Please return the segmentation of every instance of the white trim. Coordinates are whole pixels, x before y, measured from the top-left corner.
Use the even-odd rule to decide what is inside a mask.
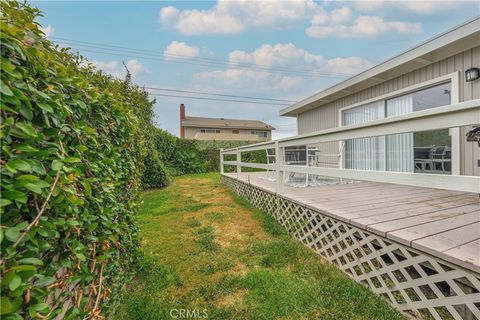
[[[460,130],[459,126],[454,128],[450,128],[449,132],[451,136],[451,150],[452,160],[451,158],[452,166],[452,175],[460,175],[461,171],[461,141]],[[451,81],[451,98],[452,104],[460,103],[460,79],[459,74],[457,71]]]
[[[343,127],[343,111],[368,104],[381,101],[385,102],[390,99],[432,87],[449,82],[451,85],[451,95],[450,99],[451,101],[450,105],[459,104],[460,86],[459,80],[460,82],[459,72],[458,71],[422,82],[376,97],[338,109],[338,123],[339,127]],[[451,138],[452,170],[452,175],[460,175],[460,169],[461,154],[460,145],[460,128],[450,128],[449,130]],[[339,160],[339,167],[344,168],[344,159],[343,154]],[[387,161],[386,156],[383,160]],[[339,141],[339,142],[341,146],[341,141]]]
[[[299,109],[311,104],[325,102],[333,101],[327,97],[341,91],[347,91],[351,93],[348,89],[363,82],[370,80],[383,73],[409,64],[424,65],[427,61],[422,56],[430,54],[439,49],[449,47],[461,50],[466,50],[470,48],[464,44],[462,48],[455,42],[467,37],[473,36],[480,31],[480,17],[477,16],[412,48],[381,63],[348,79],[341,82],[288,107],[280,110],[280,115],[285,116],[293,116]],[[437,55],[434,60],[428,62],[432,63],[443,57]],[[423,62],[418,62],[414,60],[419,58],[423,58]],[[379,77],[384,82],[391,78],[386,79]],[[473,40],[471,44],[473,47],[476,43]],[[335,97],[334,101],[341,97]],[[314,106],[319,108],[319,105]]]
[[[408,114],[386,118],[356,125],[351,125],[319,131],[279,140],[280,145],[284,147],[342,140],[349,139],[379,136],[410,132],[426,131],[453,127],[474,125],[480,123],[480,98],[459,103],[454,105],[450,105],[423,110]]]
[[[241,151],[240,153],[237,147],[236,160],[237,165],[236,170],[237,174],[237,178],[239,178],[241,171],[241,164],[240,166],[241,160]]]
[[[256,163],[244,162],[228,161],[224,161],[223,165],[227,165],[241,167],[245,167],[261,169],[270,170],[275,170],[276,167],[275,164],[266,164]]]
[[[451,82],[452,86],[451,87],[451,104],[455,104],[459,102],[459,72],[454,72],[449,74],[445,75],[413,85],[379,96],[366,100],[344,107],[338,109],[340,117],[339,122],[340,127],[342,122],[341,116],[341,112],[345,110],[376,102],[383,100],[387,100],[413,92],[418,91],[444,83]]]
[[[274,148],[275,146],[275,142],[263,142],[259,143],[250,145],[242,146],[239,147],[234,149],[234,150],[238,150],[237,149],[241,152],[246,152],[253,151],[264,150],[268,148]],[[228,149],[231,150],[233,149]]]
[[[220,173],[223,174],[224,172],[224,154],[223,150],[225,149],[221,148],[220,149]]]
[[[266,149],[275,147],[277,155],[281,155],[282,148],[289,146],[304,145],[358,138],[388,135],[409,132],[415,132],[473,125],[480,123],[480,98],[446,106],[433,108],[393,117],[373,121],[361,124],[338,127],[293,137],[278,140],[274,142],[264,143],[222,151],[222,155],[234,150],[237,154],[237,161],[224,161],[223,165],[236,165],[239,172],[238,168],[247,167],[276,170],[278,176],[284,171],[333,176],[341,178],[353,179],[429,187],[460,191],[480,193],[480,176],[443,175],[399,172],[324,168],[303,166],[285,166],[281,164],[281,156],[275,165],[241,162],[241,152]],[[282,186],[277,186],[278,191]]]
[[[476,176],[445,175],[441,174],[432,174],[416,173],[369,170],[358,170],[314,167],[283,165],[279,170],[287,170],[291,172],[318,175],[332,177],[379,182],[416,186],[468,192],[480,193],[480,177]]]
[[[475,99],[458,103],[454,105],[450,105],[428,109],[404,115],[387,118],[357,125],[338,127],[308,133],[281,139],[274,141],[264,142],[232,148],[224,150],[224,154],[235,154],[237,150],[244,152],[262,150],[275,147],[275,143],[278,141],[282,147],[323,142],[388,134],[392,134],[408,132],[414,132],[443,128],[447,128],[460,126],[478,125],[480,122],[480,113],[478,113],[480,105],[480,99]],[[419,127],[410,129],[413,125],[408,124],[408,122],[417,123],[421,125],[426,123],[424,118],[437,119],[443,123],[437,123],[427,120],[428,128]],[[354,136],[349,132],[362,130],[369,127],[375,128],[369,133],[358,133]],[[407,123],[408,129],[397,126],[394,131],[392,125],[398,122]],[[385,127],[391,127],[382,132],[378,133],[378,127]],[[456,115],[456,117],[451,117],[451,115]],[[333,137],[323,137],[329,135]],[[316,138],[317,137],[315,141],[309,141]]]
[[[284,172],[280,168],[281,165],[283,165],[284,159],[283,154],[284,156],[284,149],[279,146],[278,140],[275,144],[275,154],[276,160],[275,164],[276,178],[275,176],[276,182],[276,188],[277,192],[283,192],[284,190],[284,183],[283,185],[284,177]]]

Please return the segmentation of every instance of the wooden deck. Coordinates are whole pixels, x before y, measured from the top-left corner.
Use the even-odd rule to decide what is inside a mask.
[[[476,272],[480,272],[480,199],[478,194],[392,184],[371,182],[357,182],[349,184],[329,185],[310,187],[294,187],[285,185],[284,190],[280,195],[292,201],[323,213],[337,219],[408,246]],[[267,179],[265,173],[251,173],[243,172],[238,177],[241,181],[248,182],[256,187],[275,194],[275,182]],[[237,173],[225,173],[226,176],[237,179]]]

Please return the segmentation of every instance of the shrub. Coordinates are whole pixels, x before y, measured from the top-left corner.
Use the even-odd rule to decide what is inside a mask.
[[[208,171],[208,164],[204,159],[200,158],[198,149],[195,141],[191,140],[180,139],[161,129],[155,128],[155,148],[157,151],[169,174],[175,176],[193,173],[203,173]]]
[[[116,300],[123,285],[128,281],[137,262],[137,225],[135,221],[141,174],[144,166],[146,133],[142,122],[149,121],[152,102],[148,101],[146,93],[132,85],[129,80],[121,81],[95,72],[83,61],[65,49],[55,47],[43,37],[34,19],[40,13],[35,9],[14,1],[1,1],[1,56],[2,62],[1,85],[1,190],[0,211],[2,219],[0,232],[1,248],[0,272],[2,277],[1,310],[2,318],[9,319],[44,317],[77,318],[107,314]]]
[[[158,153],[160,160],[164,165],[167,172],[165,176],[177,176],[185,174],[212,172],[219,171],[220,160],[219,153],[221,148],[232,148],[251,143],[244,141],[200,141],[185,139],[181,139],[161,129],[156,128],[151,132],[155,132],[154,137],[154,148]],[[242,161],[249,162],[266,163],[266,155],[264,151],[255,151],[242,154]],[[257,169],[243,168],[244,172]],[[226,171],[230,170],[234,170],[234,167],[226,167]]]
[[[142,183],[142,187],[145,189],[152,188],[159,188],[164,187],[168,185],[170,181],[170,175],[161,160],[157,150],[153,147],[148,147],[147,155],[145,158],[144,163],[145,169],[141,179]]]

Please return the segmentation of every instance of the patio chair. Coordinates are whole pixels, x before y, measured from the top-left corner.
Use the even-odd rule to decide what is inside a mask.
[[[414,150],[414,168],[422,172],[423,172],[427,171],[427,167],[428,165],[431,171],[432,169],[433,164],[431,161],[431,154],[432,148],[430,147],[415,147]]]
[[[308,166],[318,166],[318,154],[319,150],[316,148],[310,148],[304,145],[305,146],[287,147],[285,149],[285,165]],[[296,174],[295,172],[285,174],[285,182],[290,182],[294,178]],[[309,181],[310,177],[308,173],[305,176],[305,186],[308,186]]]
[[[449,166],[451,163],[451,148],[447,146],[439,146],[441,147],[432,148],[430,155],[430,160],[432,168],[431,170],[433,171],[437,171],[437,168],[440,167],[440,171],[443,173],[447,172],[446,167],[447,163]]]
[[[275,149],[266,149],[266,154],[267,164],[275,164],[276,162],[276,156],[274,150]],[[275,171],[273,170],[267,169],[266,179],[271,181],[275,181]]]

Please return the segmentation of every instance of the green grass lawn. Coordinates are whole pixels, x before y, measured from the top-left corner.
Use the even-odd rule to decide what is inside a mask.
[[[275,220],[268,215],[257,210],[222,186],[218,174],[187,175],[177,179],[169,188],[144,192],[144,203],[140,216],[142,244],[145,255],[145,263],[137,278],[128,286],[124,301],[115,314],[115,319],[168,319],[179,318],[184,309],[203,319],[399,319],[404,318],[384,301],[348,277],[307,248],[293,240]]]

